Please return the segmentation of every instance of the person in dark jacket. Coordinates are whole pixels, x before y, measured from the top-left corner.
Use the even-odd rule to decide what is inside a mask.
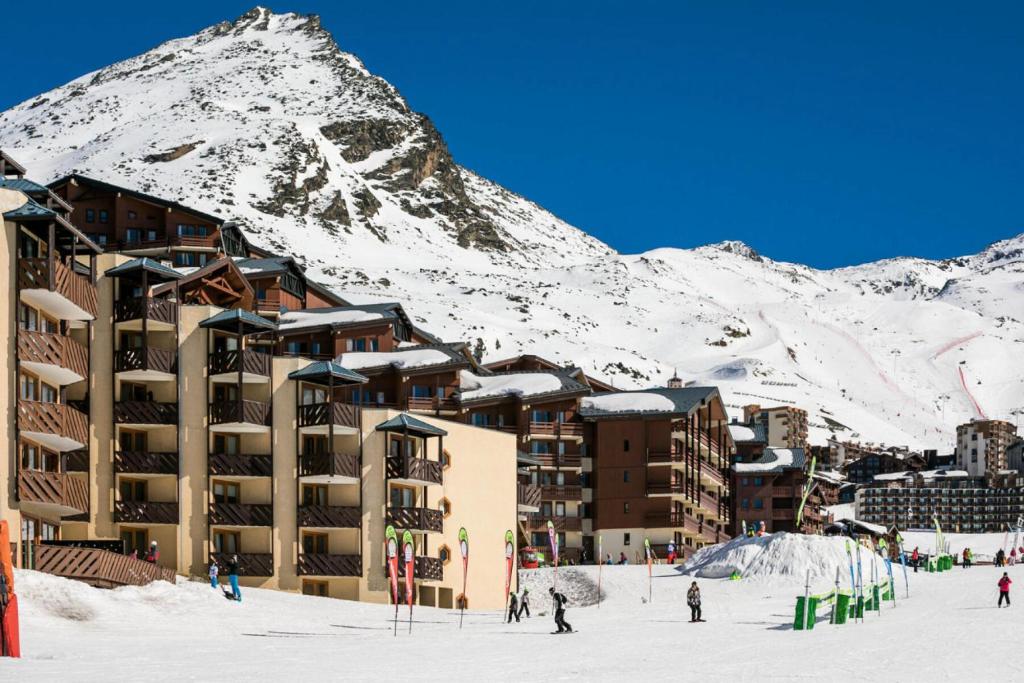
[[[159,549],[157,541],[151,541],[150,547],[145,557],[145,561],[154,564],[158,562],[159,558]]]
[[[1008,608],[1010,605],[1010,598],[1009,593],[1012,582],[1006,571],[998,582],[999,592],[999,600],[997,606],[1001,608],[1003,601],[1005,601]]]
[[[528,589],[524,588],[522,593],[519,599],[519,616],[523,616],[524,611],[527,618],[530,618],[529,601],[529,593]]]
[[[687,593],[687,603],[691,611],[691,623],[702,621],[701,600],[700,591],[696,581],[693,581]]]
[[[507,623],[511,623],[514,618],[517,623],[520,621],[518,605],[518,599],[516,594],[513,591],[509,596],[509,601]]]
[[[553,600],[555,613],[554,618],[558,633],[569,632],[573,630],[570,624],[566,622],[564,617],[565,613],[565,607],[567,603],[567,599],[565,595],[555,591],[553,586],[548,590]]]
[[[234,598],[237,601],[241,601],[241,594],[238,579],[239,563],[237,554],[233,554],[227,563],[227,568],[229,576],[229,580]]]

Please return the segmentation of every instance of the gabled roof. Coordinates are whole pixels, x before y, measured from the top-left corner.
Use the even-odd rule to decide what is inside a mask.
[[[524,400],[553,399],[561,397],[582,396],[590,393],[590,389],[573,377],[570,371],[541,370],[478,374],[463,369],[460,376],[460,389],[454,398],[462,405],[477,405],[512,400]]]
[[[0,188],[8,189],[22,192],[36,200],[44,203],[48,199],[57,204],[66,212],[72,212],[73,206],[61,198],[47,187],[26,178],[9,178],[0,176]]]
[[[258,257],[234,258],[235,263],[239,270],[248,277],[272,276],[292,270],[292,271],[304,276],[304,268],[291,256],[274,256],[272,257]]]
[[[158,277],[153,283],[164,281],[175,280],[182,278],[182,274],[158,261],[145,257],[133,259],[105,271],[105,275],[109,277],[121,277],[139,274],[144,271]]]
[[[241,325],[242,335],[254,334],[265,332],[274,331],[278,328],[275,323],[252,312],[241,309],[229,309],[215,315],[199,323],[199,327],[237,333]]]
[[[645,416],[650,415],[682,416],[691,414],[694,410],[718,397],[719,393],[716,387],[694,387],[679,388],[655,388],[633,391],[623,391],[603,393],[585,397],[581,400],[580,415],[589,420],[607,418]]]
[[[446,431],[440,428],[434,426],[405,413],[402,413],[382,423],[376,425],[375,430],[387,432],[407,432],[423,436],[443,436],[448,435]]]
[[[392,368],[400,370],[422,371],[451,368],[456,369],[472,367],[472,363],[464,352],[465,344],[434,344],[403,347],[391,352],[345,352],[334,360],[345,367],[352,368],[367,374],[380,370]]]
[[[307,279],[306,282],[307,290],[311,290],[315,292],[321,297],[335,303],[339,306],[345,306],[350,304],[346,300],[327,287],[311,279]]]
[[[25,175],[27,171],[23,166],[2,150],[0,150],[0,159],[5,167],[5,174],[10,172],[6,167],[13,169],[14,173],[18,175]]]
[[[346,384],[365,383],[369,381],[365,376],[343,367],[332,361],[318,361],[289,374],[288,379],[327,384],[331,378]]]
[[[62,216],[51,209],[41,205],[31,198],[27,198],[25,204],[2,215],[6,219],[19,222],[30,222],[35,221],[54,222],[72,235],[72,239],[76,238],[82,245],[96,253],[102,253],[103,249]]]
[[[751,443],[756,444],[767,444],[767,438],[765,426],[762,422],[758,421],[752,424],[735,422],[727,425],[730,436],[735,444]]]
[[[134,190],[126,187],[116,185],[95,179],[79,174],[73,173],[58,179],[48,184],[49,189],[53,189],[72,182],[76,184],[88,186],[107,192],[118,193],[167,208],[171,208],[191,214],[218,225],[223,224],[223,219],[181,204],[175,201],[165,199]]]
[[[215,305],[227,308],[240,308],[248,310],[252,308],[255,291],[230,258],[219,258],[173,282],[166,283],[153,288],[153,295],[158,296],[178,289],[182,302]],[[201,292],[193,297],[192,292]],[[226,281],[233,280],[233,286]]]

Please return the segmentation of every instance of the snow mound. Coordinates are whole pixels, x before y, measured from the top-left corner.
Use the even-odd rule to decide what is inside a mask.
[[[597,585],[588,568],[560,567],[558,571],[557,590],[567,596],[569,607],[582,607],[597,604],[598,592]],[[519,589],[527,588],[531,599],[531,607],[538,612],[550,611],[551,602],[548,591],[554,584],[554,571],[550,568],[519,570]]]
[[[744,580],[791,580],[796,583],[804,582],[809,571],[812,584],[820,584],[824,581],[834,582],[838,569],[841,587],[848,586],[849,566],[845,537],[811,536],[782,532],[754,538],[741,537],[724,544],[720,544],[700,549],[684,566],[684,573],[703,578],[727,578],[737,570]],[[865,582],[870,583],[872,561],[876,562],[879,576],[887,572],[879,556],[862,547],[860,552]],[[856,562],[856,546],[851,541],[851,548]]]
[[[31,602],[35,608],[62,619],[80,622],[92,621],[96,618],[99,608],[95,589],[83,583],[31,571],[15,570],[15,587],[21,603]]]

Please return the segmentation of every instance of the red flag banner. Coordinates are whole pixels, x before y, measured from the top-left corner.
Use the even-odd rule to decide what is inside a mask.
[[[405,583],[406,599],[409,609],[409,631],[411,634],[412,626],[412,617],[414,593],[415,546],[412,534],[407,529],[403,534],[403,553],[405,565]]]
[[[505,554],[506,560],[505,593],[505,604],[507,609],[514,563],[514,556],[515,538],[511,530],[507,530],[505,536]],[[504,620],[504,611],[501,616]]]

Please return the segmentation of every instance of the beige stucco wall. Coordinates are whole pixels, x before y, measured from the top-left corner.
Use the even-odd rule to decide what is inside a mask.
[[[16,375],[16,297],[8,296],[4,298],[0,320],[0,335],[5,353],[6,377],[10,378],[5,384],[6,389],[0,392],[0,413],[3,417],[5,449],[6,456],[0,468],[0,518],[8,522],[11,540],[17,542],[20,554],[20,517],[15,508],[16,468],[17,451],[15,438],[17,413],[16,396],[16,383],[12,380]],[[6,292],[16,292],[16,227],[13,223],[4,221],[3,226],[3,251],[0,257],[0,282],[6,283]],[[0,214],[21,206],[26,200],[22,193],[0,188]]]

